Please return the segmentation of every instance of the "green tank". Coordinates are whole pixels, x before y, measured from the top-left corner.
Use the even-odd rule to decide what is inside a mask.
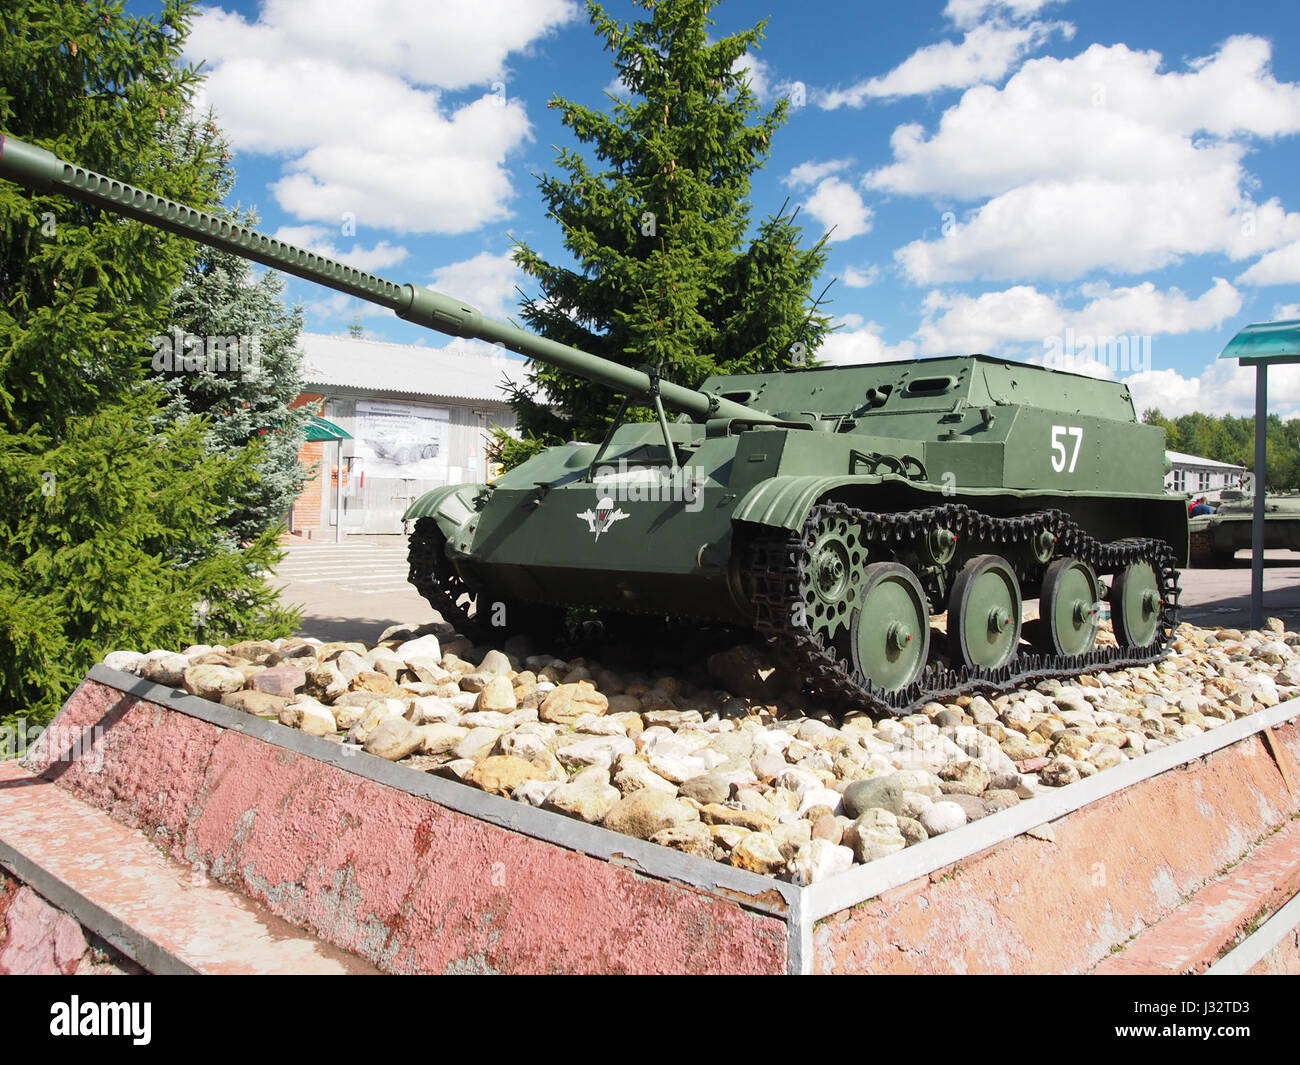
[[[1190,564],[1198,567],[1230,565],[1238,550],[1250,550],[1252,545],[1254,495],[1233,489],[1223,490],[1213,514],[1194,516],[1189,519]],[[1264,550],[1285,549],[1300,552],[1300,493],[1268,493],[1265,498],[1264,529]]]
[[[102,207],[392,309],[399,316],[453,336],[479,338],[608,386],[658,414],[653,423],[618,420],[604,440],[553,447],[486,485],[447,485],[411,505],[410,580],[449,621],[518,629],[556,623],[556,611],[579,606],[617,615],[646,615],[753,628],[797,671],[808,691],[849,707],[903,714],[937,697],[1152,661],[1165,652],[1177,620],[1179,567],[1186,562],[1188,527],[1184,503],[1164,493],[1164,431],[1138,423],[1125,385],[978,355],[713,378],[693,390],[532,334],[423,287],[393,283],[58,159],[43,150],[9,137],[0,143],[0,177]],[[1097,640],[1107,600],[1116,642]],[[1023,622],[1027,599],[1039,599],[1039,618]]]

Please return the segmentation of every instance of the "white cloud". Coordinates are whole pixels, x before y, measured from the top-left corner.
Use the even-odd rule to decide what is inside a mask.
[[[876,283],[880,278],[881,272],[879,267],[873,263],[861,269],[851,266],[846,267],[843,278],[844,284],[850,288],[866,288]]]
[[[763,104],[768,104],[778,97],[784,97],[788,102],[792,111],[802,108],[807,102],[807,89],[802,81],[774,78],[770,65],[753,54],[747,53],[736,59],[733,65],[733,71],[743,71],[748,75],[749,85],[757,100]]]
[[[281,49],[341,65],[383,70],[411,83],[458,90],[507,78],[507,58],[578,16],[578,3],[567,0],[405,0],[262,0],[256,24],[246,22],[239,14],[216,7],[203,8],[187,44],[187,55],[208,59],[240,56],[274,62],[284,58]],[[318,76],[301,84],[305,95],[322,88],[324,79]]]
[[[827,228],[834,227],[834,238],[839,241],[869,232],[872,227],[873,211],[863,201],[858,191],[840,178],[832,176],[846,169],[852,162],[848,159],[837,159],[824,162],[808,161],[797,166],[781,181],[796,189],[812,188],[812,193],[804,199],[802,206]]]
[[[732,71],[742,71],[747,74],[751,90],[760,101],[768,100],[770,78],[768,65],[762,60],[748,52],[738,57],[733,64]]]
[[[838,242],[869,232],[872,227],[873,212],[863,201],[857,190],[838,178],[832,177],[820,180],[811,196],[805,199],[802,206],[827,228],[833,228],[833,239]]]
[[[1144,273],[1173,264],[1186,256],[1221,252],[1236,260],[1258,250],[1259,245],[1300,230],[1300,214],[1286,212],[1276,199],[1257,206],[1242,194],[1240,169],[1235,164],[1204,176],[1186,172],[1144,182],[1096,178],[1032,181],[991,199],[939,239],[914,241],[895,251],[896,259],[910,278],[919,283],[980,279],[1003,280],[1033,275],[1067,281],[1101,268],[1120,274]]]
[[[465,233],[505,217],[513,190],[505,161],[531,134],[523,103],[511,96],[506,60],[576,14],[572,0],[455,0],[431,6],[414,0],[354,0],[347,5],[321,0],[265,0],[255,23],[217,8],[202,9],[186,45],[187,58],[206,61],[209,69],[198,103],[212,105],[237,150],[284,158],[285,176],[271,187],[282,208],[302,220],[334,226],[345,212],[401,232]],[[485,94],[467,103],[448,104],[442,93],[482,85]]]
[[[1300,283],[1300,241],[1296,241],[1276,249],[1264,255],[1237,278],[1238,283],[1260,286]]]
[[[1125,380],[1133,396],[1134,405],[1139,417],[1148,409],[1157,408],[1168,418],[1190,413],[1252,415],[1254,410],[1255,372],[1253,368],[1240,366],[1236,360],[1214,360],[1200,376],[1186,377],[1171,369],[1161,369],[1132,375]],[[1300,365],[1282,365],[1269,371],[1269,410],[1285,419],[1297,416],[1300,411]]]
[[[274,238],[367,272],[378,272],[387,267],[403,262],[409,254],[405,247],[382,241],[372,247],[366,248],[355,242],[349,250],[340,250],[333,242],[332,233],[319,225],[281,226],[273,234]]]
[[[1049,3],[1058,3],[1062,0],[949,0],[943,12],[944,16],[960,29],[972,28],[991,15],[1003,16],[1016,20],[1021,20],[1034,15]]]
[[[931,291],[924,300],[925,319],[915,335],[925,354],[997,353],[1009,343],[1033,343],[1039,356],[1056,349],[1056,337],[1064,347],[1068,329],[1075,342],[1065,354],[1073,357],[1083,351],[1082,340],[1187,333],[1215,328],[1241,310],[1242,298],[1232,285],[1220,277],[1199,297],[1190,298],[1178,289],[1159,290],[1150,282],[1116,290],[1102,284],[1083,285],[1076,295],[1087,301],[1075,310],[1062,305],[1062,298],[1025,285],[974,296]]]
[[[1074,35],[1071,24],[1033,22],[1023,26],[1012,26],[996,21],[969,29],[960,42],[942,41],[922,47],[886,74],[862,80],[847,88],[821,93],[818,102],[823,109],[832,110],[845,106],[859,108],[872,99],[926,94],[946,89],[957,89],[1000,80],[1028,54],[1040,47],[1057,31],[1068,39]]]
[[[513,262],[510,251],[499,255],[483,252],[471,258],[442,267],[431,275],[429,287],[459,299],[465,300],[491,317],[505,319],[516,311],[519,302],[516,287],[522,281],[524,274]]]
[[[914,358],[916,354],[916,345],[909,340],[896,345],[888,345],[880,335],[882,327],[873,321],[867,323],[860,315],[850,314],[837,318],[833,323],[837,330],[826,337],[817,353],[818,360],[824,363],[838,365],[849,365],[890,361]]]
[[[1067,280],[1101,268],[1121,273],[1148,272],[1186,256],[1218,252],[1239,260],[1300,238],[1300,215],[1286,212],[1276,198],[1258,205],[1249,194],[1250,180],[1241,163],[1251,139],[1300,132],[1300,85],[1278,83],[1269,70],[1270,43],[1256,37],[1236,37],[1224,43],[1214,55],[1191,63],[1187,72],[1162,73],[1160,54],[1094,45],[1072,59],[1045,58],[1028,61],[1001,90],[987,85],[967,91],[930,135],[917,123],[898,127],[891,138],[894,161],[865,175],[865,187],[901,194],[987,200],[940,239],[918,239],[898,251],[896,258],[916,283],[1037,275]]]
[[[826,177],[841,172],[851,164],[851,159],[837,159],[819,163],[808,161],[793,168],[787,176],[781,179],[783,183],[793,187],[805,187],[814,185]]]
[[[1296,319],[1300,319],[1300,304],[1295,303],[1275,305],[1269,320],[1276,321],[1283,321]]]

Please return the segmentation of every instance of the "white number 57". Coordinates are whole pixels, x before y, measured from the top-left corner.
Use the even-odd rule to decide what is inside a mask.
[[[1083,436],[1083,429],[1079,427],[1058,426],[1052,426],[1052,467],[1057,472],[1065,472],[1074,473]],[[1067,449],[1062,437],[1066,435],[1074,438],[1073,452],[1069,454],[1067,472]]]

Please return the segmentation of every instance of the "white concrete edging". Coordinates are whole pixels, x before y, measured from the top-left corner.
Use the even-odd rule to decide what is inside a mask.
[[[1199,759],[1272,726],[1300,717],[1300,697],[1237,719],[1192,738],[1181,741],[981,819],[966,826],[804,889],[802,916],[810,924],[973,855],[1140,782]]]

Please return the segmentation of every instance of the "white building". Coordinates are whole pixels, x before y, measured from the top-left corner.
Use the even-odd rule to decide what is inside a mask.
[[[1246,467],[1167,450],[1166,457],[1172,467],[1165,477],[1165,490],[1177,494],[1185,494],[1197,498],[1204,496],[1211,502],[1219,502],[1219,493],[1226,488],[1240,488]]]
[[[298,341],[303,354],[303,391],[298,403],[324,404],[320,415],[352,435],[343,445],[343,533],[402,533],[401,514],[412,501],[430,489],[447,484],[486,481],[487,469],[485,449],[493,426],[513,427],[516,420],[508,405],[507,383],[524,384],[524,361],[483,344],[459,340],[446,349],[303,332]],[[335,521],[334,445],[306,445],[302,461],[322,463],[317,481],[305,489],[294,509],[295,530],[331,536]]]

